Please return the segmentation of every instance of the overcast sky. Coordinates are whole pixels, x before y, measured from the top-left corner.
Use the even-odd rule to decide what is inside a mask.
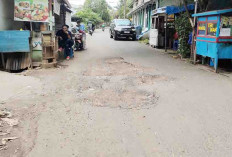
[[[72,4],[79,5],[83,5],[85,0],[70,0],[68,1]],[[117,3],[120,1],[118,0],[105,0],[113,7],[117,6]]]

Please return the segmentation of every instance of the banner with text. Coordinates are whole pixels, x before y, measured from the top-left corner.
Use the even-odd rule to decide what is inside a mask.
[[[48,22],[49,18],[48,1],[49,0],[15,0],[14,16],[14,20],[17,21],[24,21],[41,22]]]

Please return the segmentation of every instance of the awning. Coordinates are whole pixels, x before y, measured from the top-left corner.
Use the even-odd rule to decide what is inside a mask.
[[[153,15],[159,14],[163,14],[164,13],[169,15],[174,14],[180,13],[181,12],[185,12],[186,10],[184,6],[179,7],[177,6],[167,6],[165,7],[159,8],[153,11],[152,14]],[[195,5],[194,4],[190,4],[187,6],[188,10],[193,10],[195,9]]]
[[[223,9],[225,10],[220,10],[205,12],[191,15],[194,17],[202,16],[217,15],[229,13],[232,13],[232,9]]]

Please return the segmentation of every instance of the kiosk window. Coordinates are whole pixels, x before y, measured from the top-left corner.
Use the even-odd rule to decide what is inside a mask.
[[[209,22],[208,25],[207,35],[214,36],[216,36],[217,28],[217,23]]]
[[[206,23],[199,23],[198,28],[198,35],[205,35],[206,33]]]
[[[232,36],[232,16],[228,17],[229,16],[222,16],[221,21],[220,32],[220,36]]]

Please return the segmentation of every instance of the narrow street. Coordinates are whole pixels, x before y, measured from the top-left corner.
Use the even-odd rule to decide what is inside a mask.
[[[115,41],[109,37],[108,31],[97,30],[92,36],[88,36],[87,43],[87,50],[80,52],[75,52],[75,59],[59,63],[59,68],[46,70],[42,69],[28,71],[25,76],[19,75],[17,79],[28,79],[28,83],[22,86],[28,87],[18,97],[19,91],[24,89],[19,87],[13,96],[5,99],[3,106],[12,110],[13,114],[17,115],[19,119],[19,126],[12,131],[20,138],[11,142],[8,150],[0,151],[4,157],[109,157],[231,157],[232,151],[232,78],[204,70],[196,66],[182,61],[160,51],[135,41]],[[0,93],[2,98],[4,93]]]

